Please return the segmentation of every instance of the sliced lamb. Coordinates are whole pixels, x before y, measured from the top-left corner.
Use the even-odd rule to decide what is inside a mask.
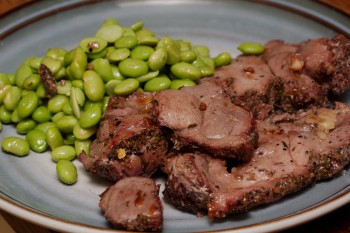
[[[263,58],[266,62],[274,75],[282,81],[282,88],[280,102],[279,106],[282,110],[291,112],[298,109],[307,107],[311,104],[325,107],[328,102],[329,95],[339,95],[344,93],[350,86],[350,39],[340,34],[331,38],[322,37],[322,38],[304,41],[297,44],[288,44],[278,40],[268,42],[265,46],[266,50],[263,55]]]
[[[293,112],[302,108],[306,108],[310,105],[323,105],[324,102],[327,102],[327,91],[311,77],[303,73],[304,62],[301,57],[297,52],[300,46],[301,45],[287,44],[281,41],[270,41],[265,46],[266,50],[263,55],[263,57],[275,77],[281,81],[281,88],[277,108],[284,110],[282,111]]]
[[[275,201],[289,194],[311,185],[318,180],[330,178],[340,174],[350,161],[350,108],[339,103],[336,109],[319,109],[300,112],[293,114],[285,114],[274,117],[267,121],[258,121],[259,138],[258,145],[251,160],[233,167],[229,172],[225,160],[207,155],[195,153],[174,156],[165,160],[164,170],[169,176],[164,193],[166,200],[182,209],[202,215],[206,208],[211,219],[224,217],[230,214],[246,211],[256,206]],[[186,197],[186,193],[191,194]]]
[[[206,82],[194,87],[187,87],[180,90],[166,90],[156,93],[154,97],[154,114],[159,125],[171,129],[173,132],[172,138],[175,149],[194,149],[207,152],[216,156],[222,156],[234,158],[241,160],[249,160],[256,144],[257,136],[255,122],[250,113],[239,107],[231,103],[229,97],[225,94],[221,88],[214,84]]]
[[[226,93],[230,96],[233,103],[244,108],[246,111],[251,111],[254,117],[258,119],[265,119],[273,110],[279,95],[280,84],[271,72],[269,68],[263,60],[258,56],[240,56],[232,60],[231,64],[217,69],[212,77],[201,80],[207,82],[205,81],[213,82],[225,90]]]
[[[101,199],[99,205],[103,211],[106,219],[118,229],[124,229],[132,231],[161,231],[163,226],[163,209],[159,195],[159,188],[153,179],[144,177],[129,177],[119,181],[115,184],[107,189],[100,195]]]
[[[90,148],[90,157],[83,153],[79,155],[79,159],[83,164],[86,170],[90,172],[114,181],[131,176],[150,176],[158,169],[161,164],[162,158],[166,155],[168,148],[168,142],[165,136],[159,127],[154,123],[150,114],[152,103],[153,94],[147,93],[136,93],[127,97],[111,97],[103,118],[98,129],[96,138],[93,142]]]

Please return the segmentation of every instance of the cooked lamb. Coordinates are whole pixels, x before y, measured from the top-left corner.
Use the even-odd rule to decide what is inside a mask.
[[[350,161],[350,108],[339,103],[337,109],[319,109],[300,112],[294,115],[288,114],[274,117],[267,121],[258,121],[259,138],[258,147],[254,152],[254,156],[250,161],[234,167],[228,173],[225,160],[198,153],[189,153],[171,157],[165,160],[164,170],[169,176],[164,193],[165,199],[181,209],[196,213],[201,215],[207,209],[210,219],[222,218],[229,214],[245,211],[259,205],[272,202],[312,184],[318,180],[332,177],[341,173],[344,168]]]
[[[280,87],[280,83],[271,72],[269,68],[262,58],[257,56],[240,56],[232,60],[231,64],[217,69],[212,77],[201,80],[201,82],[213,82],[224,89],[226,93],[230,96],[233,103],[244,108],[246,110],[252,112],[253,116],[258,119],[263,119],[273,112],[274,109],[279,96]]]
[[[158,169],[161,164],[162,158],[166,155],[168,148],[168,142],[162,130],[154,123],[150,114],[152,103],[153,94],[147,93],[136,93],[127,97],[111,97],[103,119],[100,124],[97,135],[90,148],[90,157],[83,153],[79,155],[79,159],[83,164],[86,170],[90,172],[106,178],[113,181],[116,181],[129,176],[150,176]]]
[[[162,211],[155,183],[149,178],[144,178],[139,176],[152,176],[159,167],[168,175],[163,194],[166,201],[183,210],[200,215],[208,214],[210,219],[222,218],[230,214],[246,211],[256,206],[275,201],[289,194],[312,185],[319,180],[331,178],[340,174],[350,161],[350,108],[344,104],[332,102],[332,95],[342,94],[350,85],[350,41],[341,34],[330,39],[324,38],[306,41],[296,44],[288,44],[276,39],[265,44],[265,53],[259,56],[250,56],[242,55],[232,60],[230,65],[218,69],[213,76],[203,79],[196,87],[185,87],[179,90],[166,90],[155,93],[135,93],[125,97],[111,97],[96,137],[90,148],[90,157],[83,153],[78,156],[87,171],[118,182],[102,194],[100,205],[108,221],[120,228],[141,231],[156,231],[161,230],[162,221],[161,217]],[[145,200],[139,208],[135,204],[135,200]],[[118,208],[126,204],[128,208]]]
[[[288,44],[276,39],[265,44],[266,51],[262,55],[274,75],[282,80],[283,88],[281,95],[279,107],[285,111],[292,111],[307,107],[311,104],[315,104],[321,106],[325,106],[328,102],[328,98],[330,94],[341,95],[350,87],[350,40],[342,35],[338,35],[330,39],[326,37],[312,40],[308,40],[297,44]]]
[[[144,177],[129,177],[119,181],[101,194],[100,207],[102,209],[107,220],[117,228],[133,231],[161,231],[163,224],[163,208],[158,194],[159,192],[159,188],[153,179]]]
[[[172,140],[174,140],[174,149],[194,149],[206,152],[216,156],[224,156],[246,161],[250,159],[256,143],[257,135],[255,126],[255,122],[250,113],[239,107],[232,104],[228,96],[224,93],[222,89],[214,84],[206,82],[194,87],[190,87],[179,90],[166,90],[156,93],[154,99],[154,113],[159,125],[173,130]]]

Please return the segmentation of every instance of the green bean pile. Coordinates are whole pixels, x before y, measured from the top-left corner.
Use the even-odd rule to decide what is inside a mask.
[[[5,124],[16,124],[16,132],[26,137],[14,136],[6,137],[2,142],[3,151],[22,157],[28,155],[32,151],[40,153],[50,150],[52,160],[57,162],[56,168],[58,177],[64,184],[74,184],[77,180],[77,170],[72,162],[83,150],[88,155],[91,141],[95,134],[102,115],[107,105],[109,96],[117,95],[122,96],[128,95],[136,91],[148,91],[152,92],[167,89],[178,89],[183,86],[194,86],[200,78],[213,75],[215,68],[231,63],[231,55],[225,51],[213,58],[209,57],[209,48],[199,45],[193,46],[189,40],[175,40],[167,36],[157,38],[154,32],[144,28],[144,23],[140,21],[129,27],[122,27],[116,19],[106,19],[93,37],[82,39],[76,47],[70,50],[59,48],[48,49],[44,57],[29,57],[20,65],[14,74],[0,73],[0,128]],[[57,93],[49,98],[39,70],[42,65],[48,68],[54,79],[57,89]]]

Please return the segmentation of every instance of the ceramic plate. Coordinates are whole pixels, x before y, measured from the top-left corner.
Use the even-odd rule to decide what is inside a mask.
[[[48,48],[61,47],[68,49],[75,47],[82,38],[92,36],[106,17],[113,17],[119,20],[123,26],[129,26],[140,20],[144,21],[146,27],[154,31],[160,37],[166,34],[174,38],[192,40],[194,44],[203,44],[210,47],[212,56],[222,51],[228,51],[235,57],[238,53],[236,46],[243,41],[255,41],[262,42],[278,38],[290,42],[297,42],[302,40],[324,36],[330,37],[340,32],[350,35],[350,20],[345,15],[313,1],[202,1],[108,1],[104,2],[56,1],[40,1],[5,16],[0,21],[0,72],[13,74],[27,56],[43,56]],[[38,154],[32,153],[23,159],[0,152],[0,207],[6,211],[25,219],[59,231],[92,233],[103,232],[115,232],[106,221],[98,206],[99,196],[110,183],[87,174],[79,162],[75,161],[79,174],[78,182],[72,186],[65,186],[57,180],[54,163],[51,159],[49,153]],[[315,186],[270,205],[259,207],[244,214],[236,215],[219,221],[211,222],[206,217],[198,218],[196,216],[179,211],[164,203],[164,232],[203,232],[220,230],[220,232],[260,232],[280,230],[314,219],[343,205],[350,201],[350,172],[330,181],[320,182]],[[0,133],[0,140],[9,135],[16,135],[15,128],[7,124]],[[350,96],[346,95],[345,100],[350,104]]]

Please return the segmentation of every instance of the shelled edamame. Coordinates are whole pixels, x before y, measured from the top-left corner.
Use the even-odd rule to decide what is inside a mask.
[[[166,89],[178,89],[184,86],[194,86],[199,79],[213,74],[216,68],[230,63],[232,58],[229,53],[223,52],[215,57],[210,57],[210,52],[208,47],[201,45],[194,45],[188,40],[170,38],[169,36],[157,37],[154,32],[144,27],[144,23],[140,21],[128,27],[123,27],[116,19],[106,19],[93,36],[82,39],[75,48],[67,50],[63,48],[50,48],[43,57],[34,56],[26,58],[14,74],[0,73],[0,124],[15,124],[17,133],[24,136],[9,136],[2,140],[2,149],[6,152],[19,156],[27,156],[30,150],[39,153],[51,150],[52,161],[57,162],[57,173],[59,180],[66,184],[74,184],[77,179],[76,169],[72,161],[84,150],[88,155],[92,138],[96,132],[100,120],[108,102],[108,98],[113,95],[122,96],[128,95],[136,91],[158,91]],[[46,69],[43,75],[42,68]]]

